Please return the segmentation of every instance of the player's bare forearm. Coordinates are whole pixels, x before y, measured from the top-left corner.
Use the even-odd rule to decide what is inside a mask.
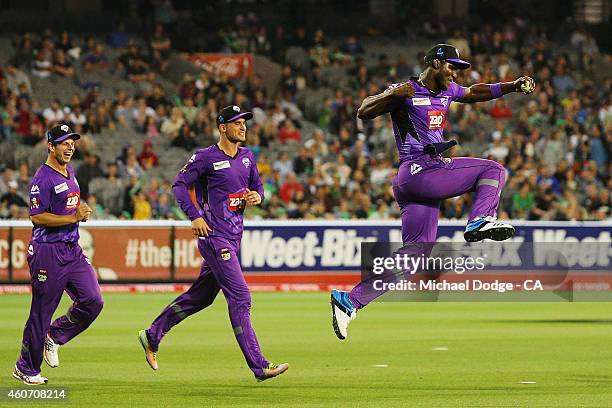
[[[357,116],[361,119],[367,120],[368,119],[373,119],[377,117],[390,111],[390,106],[393,96],[386,91],[379,94],[371,96],[366,97],[363,101],[361,105],[358,110]]]
[[[39,225],[47,227],[60,227],[68,225],[73,224],[79,221],[77,217],[77,213],[66,215],[58,215],[50,213],[43,213],[30,216],[31,221],[35,225]]]
[[[492,93],[490,84],[478,83],[480,84],[475,84],[466,89],[466,93],[463,98],[459,99],[458,102],[467,103],[471,103],[488,101],[497,98]],[[508,94],[516,91],[515,84],[514,82],[505,82],[501,84],[501,91],[502,95]]]
[[[364,99],[358,111],[357,116],[361,119],[373,119],[376,117],[391,111],[392,103],[402,99],[413,97],[415,93],[413,85],[409,82],[392,85],[380,94],[369,96]]]
[[[485,84],[481,83],[473,85],[466,89],[466,93],[462,98],[458,99],[458,102],[466,103],[483,102],[498,98],[509,93],[516,92],[522,92],[525,94],[531,94],[535,89],[535,81],[531,78],[527,76],[523,76],[511,82],[506,82],[495,84]]]

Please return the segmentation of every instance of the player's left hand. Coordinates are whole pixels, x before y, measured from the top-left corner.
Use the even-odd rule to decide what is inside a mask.
[[[246,189],[246,193],[244,195],[245,201],[246,199],[247,206],[252,206],[259,205],[262,201],[261,197],[257,191],[252,191],[248,189]]]
[[[515,80],[514,83],[515,91],[518,92],[522,92],[525,94],[530,94],[534,91],[536,86],[535,82],[532,77],[527,76],[523,76]]]

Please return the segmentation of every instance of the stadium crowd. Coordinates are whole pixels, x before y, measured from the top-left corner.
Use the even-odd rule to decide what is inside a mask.
[[[66,121],[85,136],[78,144],[82,161],[75,166],[83,197],[95,211],[94,218],[165,219],[185,218],[172,198],[171,183],[177,169],[166,169],[167,177],[149,176],[164,152],[155,152],[152,141],[164,137],[172,147],[185,148],[185,161],[195,148],[213,143],[217,134],[215,122],[217,109],[231,103],[255,112],[247,135],[248,145],[255,153],[267,197],[262,207],[247,210],[248,218],[303,219],[391,219],[399,216],[390,185],[399,163],[388,115],[364,122],[356,118],[356,111],[363,97],[379,92],[387,85],[421,73],[423,54],[413,61],[377,53],[351,34],[342,41],[329,41],[321,28],[310,32],[300,27],[286,34],[280,26],[271,34],[253,15],[241,16],[218,33],[223,52],[251,52],[267,56],[282,66],[277,92],[268,92],[260,75],[243,80],[231,80],[222,75],[202,72],[198,75],[186,74],[174,89],[167,90],[155,81],[167,71],[173,43],[159,23],[144,48],[137,45],[119,31],[110,36],[107,44],[91,36],[79,42],[66,32],[57,33],[47,30],[40,37],[27,33],[15,41],[15,55],[0,71],[0,132],[3,140],[16,140],[31,147],[44,142],[44,130],[56,122]],[[602,220],[610,217],[612,118],[610,95],[611,81],[597,82],[597,62],[610,56],[601,56],[593,36],[584,28],[576,28],[567,39],[573,47],[562,47],[548,39],[545,28],[514,19],[501,26],[487,24],[476,34],[459,29],[449,33],[443,25],[425,22],[419,34],[436,41],[449,42],[460,49],[463,58],[473,62],[472,68],[461,72],[457,82],[465,87],[477,82],[511,81],[524,74],[535,78],[537,91],[529,96],[514,96],[475,105],[453,104],[446,122],[446,136],[460,142],[449,154],[486,157],[502,163],[508,171],[499,217],[538,220]],[[28,185],[33,170],[24,162],[12,168],[4,165],[0,177],[0,218],[27,218]],[[68,78],[80,87],[81,93],[40,107],[29,78]],[[142,146],[126,145],[115,157],[97,157],[95,146],[101,129],[127,129],[147,136]],[[466,219],[472,199],[469,194],[442,202],[441,218]],[[100,97],[101,72],[111,72],[134,85],[130,91],[119,89],[112,99]],[[315,112],[307,112],[300,97],[306,90],[331,89],[330,95],[322,97]],[[289,47],[303,50],[308,60],[299,66],[291,63],[285,52]],[[347,80],[340,86],[323,73],[328,68],[342,71]],[[114,49],[119,57],[111,58],[105,47]],[[307,123],[315,123],[314,131],[306,133]],[[105,188],[122,194],[104,194]]]

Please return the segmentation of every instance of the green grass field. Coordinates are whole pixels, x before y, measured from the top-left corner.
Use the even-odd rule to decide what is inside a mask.
[[[53,370],[44,365],[43,374],[50,378],[50,386],[68,388],[69,400],[60,405],[76,406],[255,407],[525,407],[612,407],[612,304],[598,303],[377,303],[369,306],[350,327],[350,338],[344,342],[337,340],[331,328],[327,294],[284,294],[256,293],[253,297],[253,321],[265,355],[274,362],[290,362],[291,368],[284,376],[257,384],[242,358],[228,321],[225,301],[220,297],[212,307],[193,316],[174,328],[161,345],[159,356],[160,370],[154,373],[146,364],[136,336],[175,295],[171,294],[106,294],[104,311],[90,329],[60,349],[61,366]],[[20,348],[22,329],[27,317],[30,299],[27,295],[0,296],[0,388],[5,392],[9,387],[24,388],[10,374]],[[28,406],[24,403],[9,403],[3,399],[0,406]],[[66,296],[57,314],[63,313],[68,305]],[[520,381],[536,381],[527,386]],[[436,351],[432,348],[449,348],[445,351]],[[28,405],[42,406],[41,402]]]

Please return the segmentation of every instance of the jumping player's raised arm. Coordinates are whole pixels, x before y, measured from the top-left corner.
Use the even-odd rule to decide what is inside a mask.
[[[409,98],[414,96],[415,92],[414,88],[411,83],[408,82],[404,83],[391,85],[384,91],[382,93],[366,97],[359,108],[357,115],[360,119],[372,119],[383,114],[391,112],[398,102],[405,98]]]
[[[487,84],[481,83],[475,84],[465,89],[465,95],[461,98],[457,99],[457,102],[467,103],[482,102],[492,100],[513,92],[522,92],[529,95],[535,88],[535,83],[533,79],[527,76],[523,76],[511,82],[505,82],[493,84]]]

